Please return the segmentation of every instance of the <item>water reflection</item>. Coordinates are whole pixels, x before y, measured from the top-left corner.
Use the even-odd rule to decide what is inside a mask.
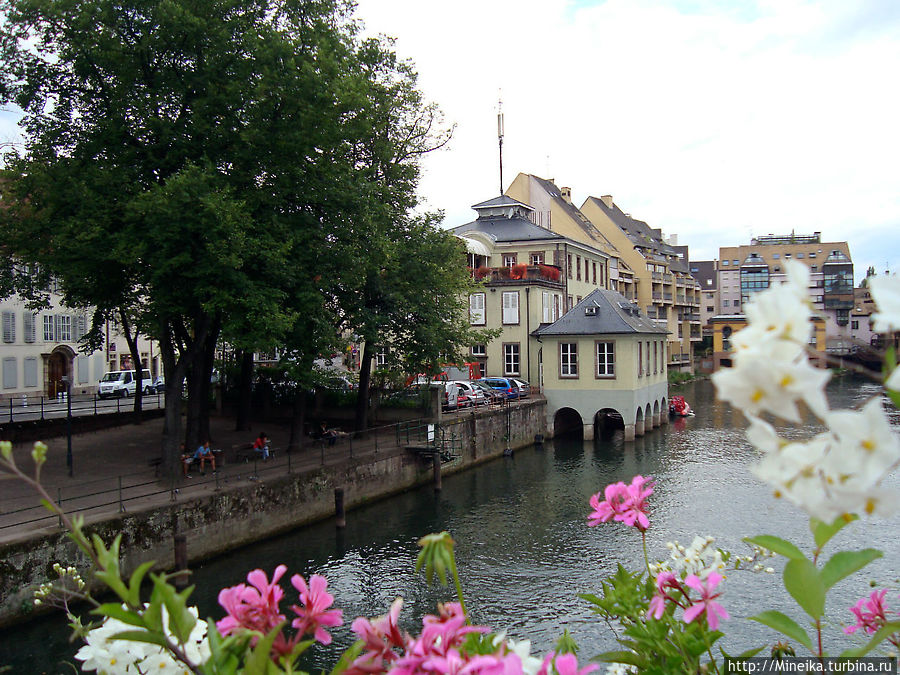
[[[445,479],[440,494],[427,487],[349,512],[346,529],[338,532],[330,522],[308,527],[203,564],[195,571],[196,599],[203,615],[221,616],[215,600],[219,588],[241,582],[249,569],[287,564],[291,573],[325,574],[349,625],[336,632],[337,649],[350,644],[349,620],[358,615],[374,616],[384,613],[397,595],[405,597],[404,628],[417,631],[421,615],[434,611],[436,602],[451,598],[450,589],[430,588],[413,572],[419,536],[447,529],[456,539],[460,570],[473,620],[508,630],[513,637],[530,638],[536,651],[547,650],[567,628],[588,656],[614,646],[613,635],[575,594],[599,591],[599,579],[622,563],[634,567],[641,559],[640,537],[619,524],[587,528],[588,498],[608,483],[641,474],[655,476],[659,484],[653,497],[649,547],[653,557],[664,557],[666,541],[676,539],[687,545],[695,535],[715,534],[719,546],[738,552],[748,551],[740,538],[766,532],[808,542],[807,520],[792,506],[775,500],[747,470],[757,453],[743,438],[744,420],[727,406],[714,400],[709,382],[698,382],[682,389],[697,415],[655,430],[627,445],[619,434],[586,442],[565,437]],[[746,617],[768,607],[782,610],[803,621],[790,605],[782,603],[777,576],[733,574],[723,583],[723,603],[733,617]],[[837,547],[880,547],[886,555],[870,567],[866,577],[886,583],[896,581],[897,517],[876,528],[849,528],[838,537]],[[46,654],[47,637],[64,633],[60,619],[8,633],[0,650],[0,664],[24,653],[45,655],[49,672],[57,672],[53,663],[72,648]],[[773,633],[755,623],[735,620],[726,625],[729,652],[773,640]],[[859,405],[878,391],[872,384],[842,380],[828,390],[835,406]],[[850,618],[846,608],[867,590],[862,582],[839,583],[827,609],[834,624]],[[324,667],[334,661],[333,653],[320,653],[313,665]],[[817,428],[813,419],[790,431],[804,434]],[[29,659],[26,672],[39,672]]]

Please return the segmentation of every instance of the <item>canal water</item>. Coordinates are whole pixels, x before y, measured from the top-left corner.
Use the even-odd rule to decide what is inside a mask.
[[[727,405],[716,401],[710,382],[701,381],[679,388],[697,415],[672,423],[626,445],[619,434],[608,440],[557,439],[445,479],[441,493],[426,487],[348,512],[346,529],[337,530],[332,521],[310,526],[205,563],[194,570],[195,596],[202,616],[222,617],[215,599],[220,588],[241,582],[249,570],[260,567],[270,573],[277,564],[287,564],[290,574],[323,574],[345,617],[345,627],[334,631],[335,645],[317,650],[309,667],[329,668],[339,650],[353,642],[349,627],[353,617],[383,615],[397,596],[404,597],[403,626],[417,633],[422,615],[433,612],[438,601],[453,599],[451,588],[429,587],[414,570],[420,536],[448,530],[457,543],[457,559],[472,620],[503,630],[516,639],[531,639],[533,653],[545,653],[566,629],[577,640],[583,659],[615,646],[613,633],[576,594],[600,592],[600,580],[620,563],[637,570],[642,563],[640,535],[617,522],[588,529],[589,497],[611,482],[628,481],[636,474],[653,476],[658,483],[650,500],[651,527],[647,534],[651,560],[666,557],[665,542],[676,540],[688,546],[695,535],[715,535],[718,546],[738,554],[750,553],[742,537],[766,533],[789,538],[807,552],[812,548],[807,519],[801,511],[770,496],[770,490],[747,471],[758,455],[743,438],[744,419]],[[868,581],[898,589],[898,517],[847,526],[829,549],[876,547],[886,554],[861,575],[838,584],[829,596],[827,644],[848,645],[839,628],[852,618],[847,608],[869,590]],[[745,618],[766,609],[780,609],[806,625],[800,612],[781,589],[780,575],[731,572],[721,586],[721,601],[733,618],[725,624],[725,649],[731,653],[777,640],[773,632]],[[71,659],[75,649],[66,644],[64,621],[57,616],[5,632],[0,643],[0,664],[13,665],[13,672],[63,672],[60,663]],[[856,406],[877,393],[876,386],[846,377],[828,386],[833,407]],[[813,419],[786,432],[802,436],[816,428]],[[893,610],[900,606],[893,593],[887,597]],[[900,490],[896,474],[889,485]]]

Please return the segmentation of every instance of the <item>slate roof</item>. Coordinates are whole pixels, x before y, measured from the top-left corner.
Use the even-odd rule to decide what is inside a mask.
[[[451,233],[459,236],[473,232],[478,232],[487,236],[493,241],[498,243],[520,241],[557,240],[565,240],[563,236],[538,226],[526,219],[519,217],[508,218],[500,216],[492,216],[488,217],[480,217],[474,221],[450,229]]]
[[[654,229],[649,227],[646,222],[635,219],[623,212],[613,201],[613,207],[608,207],[602,199],[591,196],[587,198],[605,213],[626,235],[635,246],[663,256],[672,256],[677,255],[676,251],[662,239],[661,229]]]
[[[538,183],[570,217],[579,226],[593,239],[607,247],[609,251],[617,254],[617,249],[605,236],[574,204],[563,198],[560,190],[552,181],[530,174],[530,177]]]
[[[554,323],[539,328],[532,333],[535,337],[574,335],[639,334],[668,334],[667,330],[659,327],[650,319],[641,313],[638,307],[616,291],[595,289],[572,309]],[[595,315],[586,315],[585,307],[596,307]]]
[[[522,207],[530,211],[535,210],[531,206],[505,195],[503,195],[474,205],[470,208],[477,210],[481,208],[488,208],[510,206],[517,206]]]
[[[717,289],[717,280],[718,276],[715,267],[715,261],[691,261],[690,266],[698,271],[692,272],[692,276],[699,282],[702,290],[709,291]],[[712,283],[707,283],[708,280]]]

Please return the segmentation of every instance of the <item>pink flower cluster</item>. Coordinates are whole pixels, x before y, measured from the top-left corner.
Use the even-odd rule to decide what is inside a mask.
[[[868,599],[862,597],[850,610],[857,619],[857,624],[843,628],[845,634],[851,634],[861,628],[868,634],[874,634],[883,626],[891,620],[887,617],[888,611],[884,601],[887,590],[873,591]],[[887,639],[897,647],[900,640],[900,635],[895,634]]]
[[[653,482],[651,478],[636,475],[628,485],[621,481],[607,486],[602,495],[605,499],[601,501],[601,493],[594,494],[590,500],[590,505],[594,509],[588,518],[588,526],[594,526],[612,520],[622,522],[629,526],[634,527],[643,533],[649,528],[650,524],[647,513],[647,499],[653,492]]]
[[[462,647],[469,633],[489,633],[489,627],[467,625],[460,603],[447,603],[439,606],[439,614],[424,616],[422,633],[415,639],[399,629],[398,620],[403,600],[397,599],[386,616],[370,620],[361,616],[353,621],[352,629],[364,643],[364,652],[345,670],[345,675],[371,675],[389,671],[394,675],[522,675],[523,665],[520,656],[506,647],[505,643],[499,643],[492,654],[469,654]],[[579,670],[576,657],[570,654],[556,656],[550,652],[541,667],[537,675],[587,675],[598,667],[594,665]]]
[[[277,565],[270,584],[264,571],[258,569],[250,572],[246,577],[250,585],[241,584],[220,590],[218,601],[228,614],[215,624],[222,636],[245,630],[256,631],[265,635],[287,620],[279,606],[285,594],[278,582],[288,569],[285,565]],[[329,609],[333,603],[333,596],[327,593],[327,580],[319,575],[310,576],[309,585],[301,575],[293,575],[290,582],[299,592],[300,605],[292,605],[291,609],[297,616],[290,625],[298,631],[292,638],[286,638],[283,631],[278,634],[272,649],[278,655],[288,655],[304,635],[312,635],[315,640],[323,644],[330,644],[332,636],[323,628],[339,626],[343,623],[341,610]],[[252,645],[260,639],[254,636]]]
[[[694,574],[687,576],[682,583],[671,571],[665,571],[658,574],[656,580],[657,590],[649,605],[648,618],[660,619],[668,606],[673,605],[684,608],[683,621],[689,623],[701,616],[705,615],[708,626],[712,631],[718,628],[720,619],[730,619],[729,613],[715,600],[722,594],[713,592],[723,577],[712,571],[704,581]],[[696,591],[699,595],[699,599],[691,599],[690,590]]]

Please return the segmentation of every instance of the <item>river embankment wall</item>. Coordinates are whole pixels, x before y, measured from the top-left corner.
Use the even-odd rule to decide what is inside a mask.
[[[335,489],[342,489],[345,506],[348,510],[435,481],[432,457],[402,445],[379,452],[376,457],[352,458],[312,470],[266,478],[247,485],[230,486],[208,495],[166,503],[93,522],[84,528],[88,535],[96,534],[108,544],[121,533],[120,563],[124,576],[149,559],[155,561],[157,569],[174,569],[174,535],[185,535],[189,561],[195,562],[335,515]],[[441,475],[449,475],[503,455],[507,451],[532,445],[536,436],[546,435],[546,400],[535,399],[507,407],[459,413],[440,422],[441,431],[453,458],[441,464]],[[63,530],[37,533],[0,546],[0,626],[23,621],[36,613],[32,595],[36,587],[52,578],[53,562],[87,571],[88,561]]]

